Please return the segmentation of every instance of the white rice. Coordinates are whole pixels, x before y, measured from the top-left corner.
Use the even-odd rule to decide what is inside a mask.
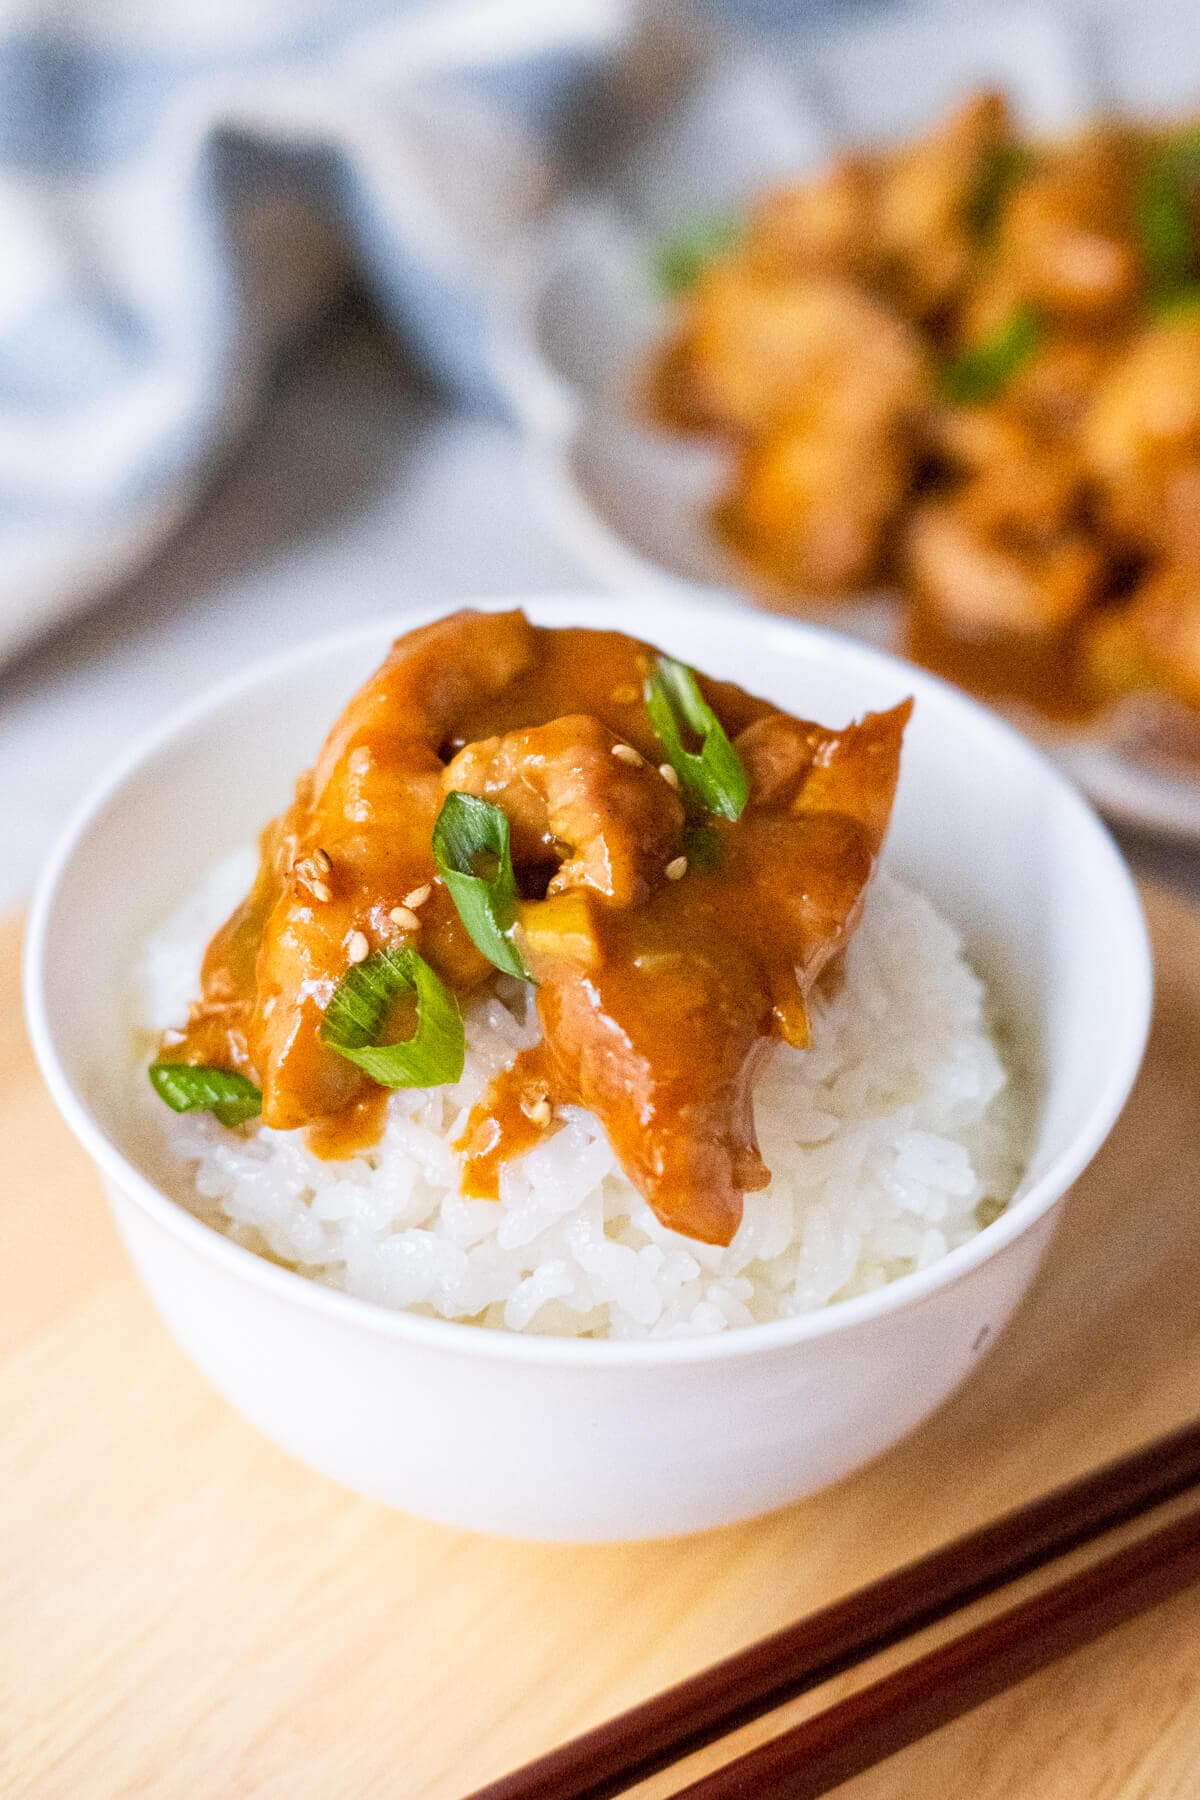
[[[884,871],[874,885],[836,997],[815,1004],[810,1050],[777,1046],[756,1083],[755,1112],[771,1185],[746,1198],[744,1220],[729,1248],[709,1247],[665,1229],[621,1171],[595,1118],[579,1108],[564,1109],[562,1130],[504,1169],[499,1203],[462,1199],[451,1144],[490,1078],[538,1035],[531,992],[509,981],[468,1011],[466,1072],[454,1088],[395,1091],[380,1144],[342,1163],[310,1156],[299,1132],[227,1131],[206,1115],[173,1116],[144,1084],[150,1116],[191,1178],[182,1184],[188,1205],[235,1240],[336,1288],[397,1308],[523,1332],[632,1338],[710,1333],[805,1312],[872,1289],[931,1263],[974,1235],[1012,1194],[1025,1159],[1027,1105],[1006,1073],[988,1024],[983,986],[967,964],[958,935],[922,896]],[[223,864],[151,941],[141,973],[141,1022],[155,1032],[181,1021],[197,983],[203,945],[249,881],[254,859],[248,853]]]

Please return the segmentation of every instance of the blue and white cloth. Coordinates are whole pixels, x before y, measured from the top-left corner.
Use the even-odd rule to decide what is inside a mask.
[[[617,38],[626,21],[618,0],[209,0],[0,0],[0,659],[123,579],[172,531],[258,405],[272,359],[357,268],[425,368],[470,403],[497,403],[488,349],[504,258],[554,191],[554,162],[536,129],[549,95],[563,95],[579,66]]]

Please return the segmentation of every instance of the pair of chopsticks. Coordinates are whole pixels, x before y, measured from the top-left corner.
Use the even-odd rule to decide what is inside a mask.
[[[691,1753],[1200,1483],[1199,1421],[1017,1509],[748,1647],[476,1792],[469,1800],[606,1800]],[[915,1660],[676,1793],[676,1800],[812,1800],[1200,1579],[1200,1506]]]

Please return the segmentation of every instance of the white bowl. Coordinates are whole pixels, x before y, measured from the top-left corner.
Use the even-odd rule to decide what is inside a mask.
[[[521,1337],[392,1311],[330,1290],[244,1251],[170,1199],[161,1148],[149,1143],[128,1034],[130,973],[146,935],[221,855],[244,843],[282,803],[341,705],[382,656],[392,635],[444,610],[433,608],[305,647],[218,690],[141,743],[99,787],[64,836],[38,888],[27,937],[27,1004],[34,1047],[57,1104],[101,1171],[118,1223],[148,1290],[176,1338],[233,1405],[283,1447],[354,1489],[432,1518],[498,1533],[573,1540],[636,1539],[715,1527],[786,1504],[855,1470],[909,1432],[960,1384],[1019,1302],[1050,1239],[1057,1203],[1112,1128],[1140,1064],[1151,1008],[1151,962],[1138,897],[1116,848],[1084,802],[1045,759],[992,715],[928,675],[838,636],[748,611],[651,594],[629,603],[594,596],[535,599],[526,610],[539,624],[622,625],[797,712],[833,723],[916,694],[887,859],[953,919],[1042,1070],[1035,1147],[1017,1198],[997,1223],[926,1270],[817,1313],[708,1338],[630,1343]]]

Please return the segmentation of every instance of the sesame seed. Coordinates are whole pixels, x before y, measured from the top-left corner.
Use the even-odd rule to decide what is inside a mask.
[[[426,883],[410,891],[404,898],[403,905],[409,908],[418,908],[427,900],[432,890],[432,884]]]
[[[366,773],[371,764],[371,751],[365,746],[359,746],[350,752],[348,763],[350,770],[353,774],[360,775]]]
[[[686,855],[679,855],[667,864],[664,872],[667,879],[673,882],[682,879],[688,869],[688,860]]]
[[[349,963],[354,966],[364,961],[369,954],[370,946],[366,935],[360,930],[355,930],[351,935],[347,944],[347,952]]]
[[[631,705],[638,699],[638,690],[634,685],[622,683],[617,686],[611,691],[610,698],[611,703],[615,705]]]
[[[640,765],[644,760],[635,748],[625,743],[619,742],[612,746],[612,755],[619,760],[631,765]]]
[[[331,873],[332,863],[327,853],[320,849],[297,859],[293,867],[293,874],[300,885],[319,902],[328,903],[331,898],[331,889],[326,878]]]
[[[673,766],[669,762],[665,762],[659,766],[658,772],[665,782],[674,789],[678,790],[680,786],[679,776]]]
[[[406,906],[398,906],[390,910],[389,917],[398,928],[407,931],[414,932],[420,930],[420,921],[416,913]]]
[[[544,1094],[532,1100],[523,1104],[523,1109],[530,1122],[541,1127],[550,1121],[552,1111],[548,1098]]]

